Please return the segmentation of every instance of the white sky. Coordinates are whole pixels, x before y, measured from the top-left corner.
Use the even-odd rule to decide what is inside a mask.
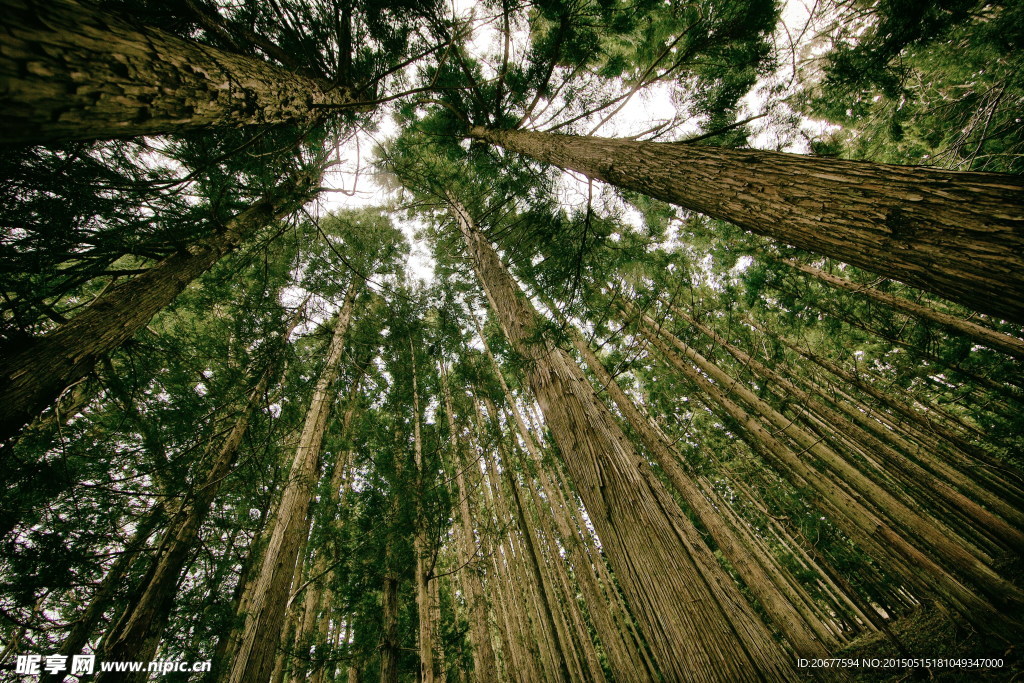
[[[389,193],[376,183],[371,168],[371,151],[378,143],[398,133],[395,123],[388,114],[380,122],[378,131],[374,133],[358,132],[358,149],[354,140],[340,150],[346,163],[332,170],[325,180],[325,187],[350,190],[355,182],[355,194],[351,196],[339,192],[323,193],[310,210],[316,215],[341,209],[383,205],[392,199]],[[614,118],[597,131],[598,135],[612,137],[633,134],[650,128],[659,121],[670,120],[677,112],[671,101],[669,85],[661,84],[633,97]],[[792,41],[797,40],[802,48],[815,33],[804,29],[811,11],[805,0],[786,0],[783,6],[782,23],[775,37],[777,46],[788,49]],[[391,218],[404,233],[413,247],[406,267],[411,277],[429,282],[433,278],[434,262],[426,243],[413,235],[421,226],[414,222],[406,221],[396,211]],[[757,148],[781,148],[795,152],[806,152],[806,144],[792,136],[792,131],[779,131],[770,126],[770,116],[754,123],[751,146]],[[758,84],[742,102],[741,119],[762,112],[766,105],[766,91],[774,83],[792,81],[792,63],[781,57],[779,71]],[[499,34],[494,24],[486,24],[475,31],[471,45],[481,55],[497,53]],[[563,181],[564,198],[570,203],[576,205],[586,202],[587,186],[585,178],[566,171]],[[478,8],[472,0],[453,0],[452,7],[459,17],[467,17]],[[819,134],[826,127],[819,122],[803,121],[802,128]],[[684,135],[697,129],[697,122],[682,126],[677,135]]]

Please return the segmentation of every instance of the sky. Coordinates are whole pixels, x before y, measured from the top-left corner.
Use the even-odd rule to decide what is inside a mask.
[[[372,166],[372,150],[378,143],[396,135],[397,127],[393,119],[388,114],[380,120],[378,131],[371,133],[360,131],[355,138],[339,150],[344,163],[330,171],[324,183],[325,187],[346,192],[325,192],[309,210],[316,216],[341,209],[384,205],[396,198],[375,181]],[[596,134],[611,137],[633,134],[648,129],[657,122],[670,119],[676,114],[667,85],[659,85],[636,95],[608,122],[600,127]],[[803,0],[787,0],[783,4],[782,21],[775,37],[777,46],[787,49],[795,41],[803,48],[814,33],[805,29],[812,7]],[[426,242],[414,236],[422,225],[393,212],[392,219],[404,233],[412,246],[407,269],[411,277],[428,282],[433,278],[434,262]],[[769,148],[801,153],[806,151],[806,143],[788,131],[782,131],[772,126],[766,117],[755,124],[750,146],[756,148]],[[760,82],[743,101],[744,108],[737,116],[741,119],[763,112],[767,104],[766,93],[771,85],[792,80],[792,60],[780,59],[781,64],[778,71]],[[470,45],[470,51],[483,56],[497,54],[499,33],[492,23],[479,22]],[[586,178],[568,171],[563,174],[562,191],[567,203],[578,205],[586,201],[587,191]],[[457,16],[465,18],[480,10],[472,0],[453,0],[452,7]],[[826,128],[819,122],[803,120],[800,127],[812,134],[820,133]],[[676,136],[683,137],[699,127],[693,122],[680,128]],[[522,35],[513,43],[525,44],[527,36]]]

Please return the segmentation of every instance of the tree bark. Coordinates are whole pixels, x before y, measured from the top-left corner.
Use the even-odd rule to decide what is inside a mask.
[[[912,316],[932,323],[958,334],[966,336],[987,347],[1018,359],[1024,360],[1024,340],[997,331],[967,320],[871,287],[865,284],[856,283],[834,275],[818,268],[789,259],[783,259],[785,264],[817,279],[834,288],[863,295],[875,301]]]
[[[672,499],[647,465],[635,452],[578,367],[566,353],[548,342],[530,343],[538,320],[535,312],[462,207],[451,198],[450,207],[462,231],[479,280],[511,344],[527,359],[529,380],[618,579],[651,647],[661,672],[669,679],[700,681],[790,680],[794,675],[790,658],[772,639]]]
[[[1014,176],[878,164],[754,150],[737,150],[685,144],[648,142],[521,131],[498,131],[476,126],[469,131],[470,136],[534,158],[734,224],[755,233],[898,280],[986,313],[1024,324],[1024,179]]]
[[[38,338],[0,362],[0,444],[17,434],[24,424],[54,402],[67,387],[86,376],[101,357],[118,347],[133,336],[151,320],[155,314],[172,302],[183,289],[264,226],[298,208],[314,195],[320,183],[319,171],[298,174],[233,218],[211,236],[166,258],[145,272],[114,287],[89,307],[53,331]]]
[[[770,559],[760,557],[726,522],[722,515],[702,493],[695,482],[682,470],[671,442],[640,410],[618,385],[605,368],[576,328],[572,327],[568,333],[590,369],[637,434],[666,476],[710,534],[721,551],[764,608],[775,625],[784,635],[800,656],[810,658],[827,658],[831,655],[823,643],[828,634],[816,622],[807,622],[794,606],[798,598],[790,593],[790,588],[774,569]]]
[[[202,128],[285,123],[312,123],[325,113],[321,106],[347,106],[354,102],[348,89],[331,87],[327,82],[301,76],[252,56],[232,53],[176,37],[161,30],[137,25],[75,0],[1,0],[0,11],[5,16],[0,35],[0,144],[37,144],[183,132]]]
[[[463,470],[467,466],[461,440],[457,432],[447,371],[442,365],[439,371],[443,402],[449,431],[449,439],[452,462],[459,498],[459,515],[461,538],[459,542],[459,560],[464,566],[461,575],[465,588],[467,607],[470,613],[469,625],[475,678],[482,683],[498,680],[497,662],[488,626],[487,605],[483,584],[473,560],[478,554],[474,529],[469,502],[469,490]]]
[[[309,529],[309,507],[315,486],[323,437],[335,396],[332,387],[340,372],[345,336],[352,314],[356,292],[356,280],[354,275],[337,318],[324,367],[317,381],[296,450],[268,546],[248,603],[246,622],[228,679],[232,683],[262,683],[270,677],[283,626],[296,561]]]

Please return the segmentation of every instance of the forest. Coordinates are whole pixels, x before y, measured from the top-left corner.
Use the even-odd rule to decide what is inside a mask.
[[[0,681],[266,682],[999,681],[1024,677],[1024,2],[999,0],[0,0]]]

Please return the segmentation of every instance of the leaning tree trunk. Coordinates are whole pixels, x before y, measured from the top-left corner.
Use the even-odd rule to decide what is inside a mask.
[[[143,579],[144,587],[141,596],[130,608],[130,614],[120,621],[120,629],[104,638],[104,659],[118,661],[149,661],[155,656],[160,637],[172,611],[177,586],[189,555],[196,543],[201,526],[206,519],[221,487],[231,470],[251,421],[274,375],[273,364],[268,364],[248,393],[246,400],[229,432],[216,450],[211,448],[212,462],[203,481],[173,517]],[[295,312],[288,323],[282,339],[284,344],[301,318],[302,308]],[[101,671],[97,681],[106,678]]]
[[[0,144],[35,144],[174,133],[210,127],[237,127],[250,124],[311,123],[323,114],[325,106],[335,108],[355,103],[349,90],[290,72],[252,56],[237,54],[185,40],[155,28],[137,25],[73,0],[0,0],[0,10],[4,17],[0,37]]]
[[[354,275],[335,324],[324,367],[317,381],[305,420],[269,542],[249,598],[246,619],[236,656],[227,680],[233,683],[264,683],[271,676],[284,622],[289,593],[297,558],[308,532],[310,520],[308,510],[313,495],[324,433],[335,396],[331,388],[340,373],[346,331],[350,321],[356,293],[356,280]]]
[[[633,448],[580,369],[566,352],[550,343],[531,343],[539,319],[488,243],[459,204],[452,199],[450,207],[459,224],[481,285],[510,342],[527,360],[529,381],[628,601],[654,653],[659,668],[668,679],[700,681],[790,680],[794,675],[790,658],[768,633],[711,554],[698,533],[647,464]]]
[[[87,375],[99,359],[132,337],[152,319],[155,314],[172,302],[183,289],[264,226],[298,208],[313,195],[320,182],[319,168],[316,172],[298,174],[233,218],[213,235],[168,257],[143,273],[111,289],[81,313],[51,332],[34,340],[0,362],[0,444],[17,434],[23,425],[55,401],[66,388]]]
[[[939,311],[932,308],[874,288],[866,284],[861,284],[836,276],[821,269],[789,259],[783,259],[783,263],[812,277],[834,288],[860,294],[879,303],[914,317],[934,324],[958,334],[966,336],[985,346],[1024,361],[1024,340],[989,328],[960,317]]]
[[[479,126],[470,129],[471,137],[705,214],[737,225],[747,230],[899,280],[985,313],[1024,323],[1024,178],[997,174],[947,171],[805,156],[758,150],[739,150],[675,143],[661,143],[519,131],[490,130]]]

